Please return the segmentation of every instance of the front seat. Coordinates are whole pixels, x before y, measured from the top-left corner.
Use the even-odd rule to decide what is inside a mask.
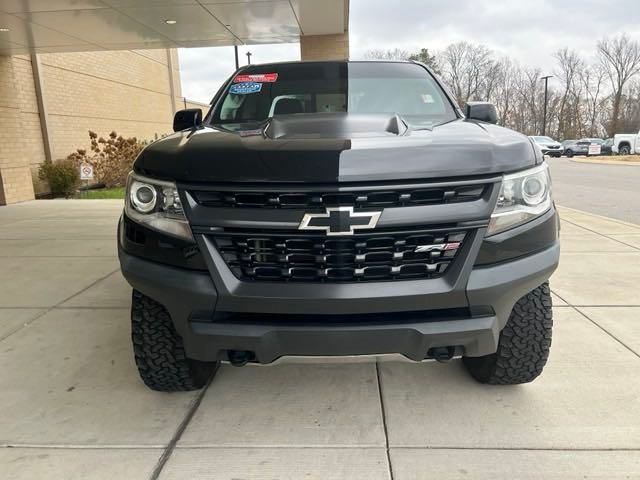
[[[297,99],[291,98],[281,98],[276,104],[274,111],[274,115],[280,115],[293,114],[304,113],[304,105],[302,101]]]

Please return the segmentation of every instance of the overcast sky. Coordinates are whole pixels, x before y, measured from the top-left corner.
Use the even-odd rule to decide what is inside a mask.
[[[577,50],[586,57],[594,56],[596,39],[625,32],[640,41],[640,0],[428,0],[350,0],[350,59],[362,58],[366,50],[399,48],[415,52],[424,46],[434,52],[460,40],[483,44],[495,51],[497,56],[507,55],[521,63],[553,71],[553,52],[565,46]],[[180,49],[183,95],[190,99],[208,103],[219,86],[234,70],[233,47]],[[282,44],[240,47],[241,64],[246,63],[246,50],[252,51],[252,63],[262,63],[274,61],[297,60],[300,56],[298,44]]]

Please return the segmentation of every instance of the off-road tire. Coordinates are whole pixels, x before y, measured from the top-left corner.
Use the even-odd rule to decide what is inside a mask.
[[[620,155],[627,156],[625,155],[630,155],[631,151],[631,150],[630,146],[625,144],[619,148],[619,151]]]
[[[188,391],[201,389],[215,373],[218,366],[218,362],[201,362],[188,359],[185,354],[182,339],[175,329],[169,313],[161,304],[134,289],[132,297],[132,308],[131,312],[132,328],[132,337],[135,360],[141,378],[146,385],[153,390],[167,392]]]
[[[507,323],[500,335],[497,353],[480,357],[463,357],[463,362],[470,374],[478,381],[482,383],[497,385],[509,385],[527,383],[532,381],[541,374],[547,361],[551,344],[552,332],[552,302],[548,283],[544,283],[520,299],[514,307]]]

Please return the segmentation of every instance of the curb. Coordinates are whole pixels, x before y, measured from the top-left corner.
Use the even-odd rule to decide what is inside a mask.
[[[623,220],[608,216],[594,213],[558,204],[557,207],[562,210],[568,210],[569,216],[571,211],[580,214],[595,217],[600,219],[609,221],[623,225],[640,229],[640,224],[637,224]]]
[[[570,160],[571,162],[587,164],[615,165],[636,166],[640,166],[640,161],[630,161],[608,160],[599,160],[581,159],[571,158]]]

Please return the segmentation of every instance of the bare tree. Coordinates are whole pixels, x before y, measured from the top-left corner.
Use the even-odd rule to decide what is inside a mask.
[[[474,45],[467,42],[459,42],[450,45],[442,52],[441,59],[443,75],[456,96],[459,103],[463,104],[470,100],[481,100],[486,99],[488,95],[487,91],[488,81],[494,74],[495,62],[491,51],[482,45]]]
[[[562,87],[549,89],[547,114],[547,132],[560,140],[634,131],[640,129],[640,45],[623,34],[612,40],[605,39],[597,43],[597,57],[588,62],[570,48],[559,49],[554,55],[557,63],[554,73]],[[425,62],[434,68],[461,105],[470,100],[484,100],[494,102],[498,111],[500,124],[530,135],[540,134],[543,116],[544,83],[540,81],[541,69],[523,67],[508,57],[497,59],[487,47],[467,42],[457,42],[434,54],[424,48],[412,55],[403,49],[369,50],[364,57],[371,59],[398,60],[410,59]]]
[[[557,51],[554,55],[558,65],[558,69],[554,74],[559,78],[563,85],[563,92],[561,96],[558,115],[558,133],[560,137],[567,138],[581,136],[580,107],[580,100],[582,84],[580,81],[580,73],[584,70],[585,66],[584,62],[576,52],[565,47]]]
[[[411,56],[409,52],[398,48],[385,50],[383,49],[373,49],[369,50],[364,54],[364,58],[370,60],[407,60]]]
[[[640,128],[640,78],[636,78],[629,83],[621,100],[619,128],[621,129],[616,133],[636,133]]]
[[[596,137],[602,133],[602,128],[598,122],[599,113],[603,110],[604,104],[602,97],[604,80],[606,75],[605,69],[599,64],[586,67],[580,72],[580,78],[584,88],[585,96],[587,124],[586,129],[588,137]]]
[[[597,47],[599,58],[601,63],[605,69],[609,78],[613,92],[613,102],[611,120],[607,129],[610,135],[617,133],[619,129],[620,113],[621,102],[625,87],[631,78],[640,72],[640,43],[629,38],[625,33],[615,38],[611,39],[606,38],[598,42]]]
[[[535,135],[539,134],[539,127],[542,121],[542,109],[537,102],[543,97],[541,82],[539,80],[541,71],[538,69],[524,68],[518,80],[517,87],[520,99],[519,114],[519,126],[518,130],[529,135]]]

